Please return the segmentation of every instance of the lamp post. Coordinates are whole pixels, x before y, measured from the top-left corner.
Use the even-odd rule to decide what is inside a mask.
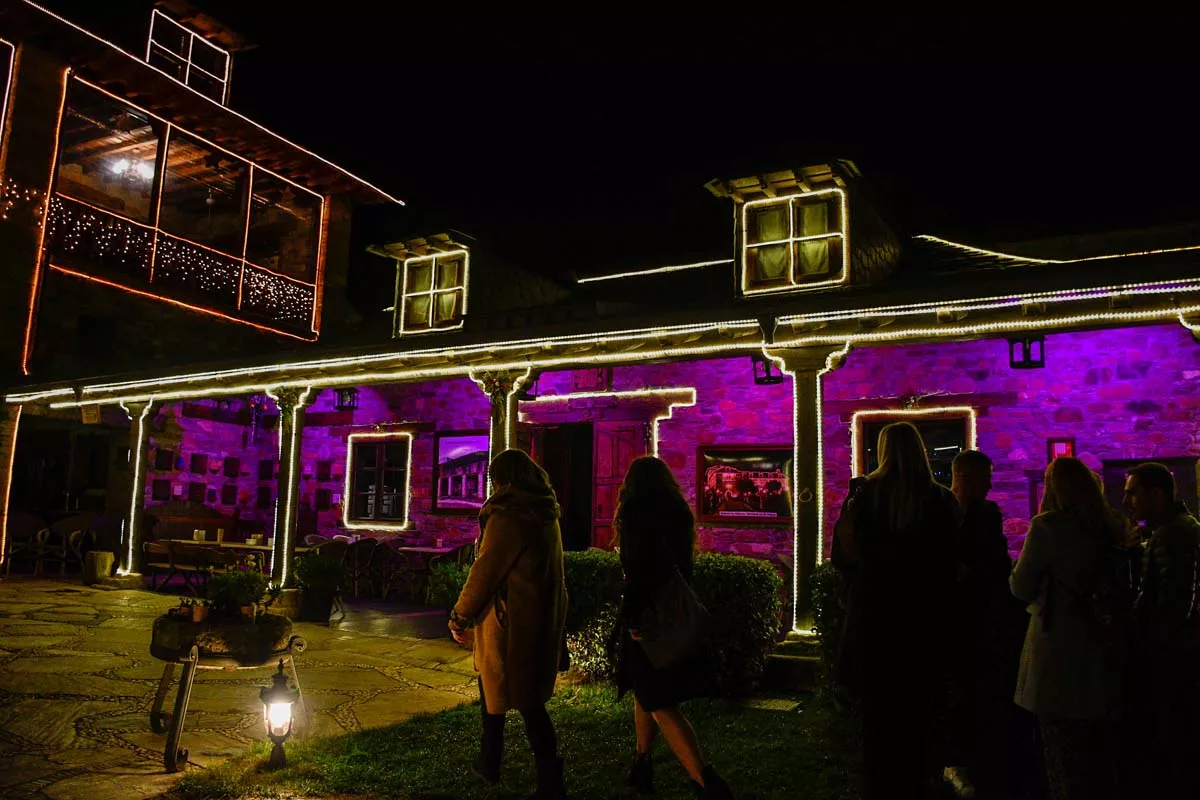
[[[267,764],[268,769],[276,769],[286,766],[286,758],[283,745],[292,733],[293,721],[293,708],[299,693],[289,687],[284,671],[283,659],[280,659],[277,673],[272,676],[272,685],[260,690],[260,698],[264,706],[264,714],[268,737],[274,745]]]

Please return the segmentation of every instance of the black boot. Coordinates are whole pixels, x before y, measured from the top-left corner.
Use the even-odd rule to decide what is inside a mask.
[[[703,786],[692,780],[692,786],[700,800],[732,800],[733,796],[729,787],[726,783],[716,772],[710,764],[702,769]]]
[[[627,793],[639,795],[654,794],[652,758],[650,753],[636,753],[633,765],[625,781],[625,786]]]
[[[482,755],[474,760],[472,764],[472,772],[484,783],[490,787],[494,787],[500,783],[500,763],[499,759],[490,759]]]
[[[557,757],[550,759],[538,759],[537,764],[537,787],[535,793],[531,796],[531,800],[566,800],[566,793],[564,779],[564,764],[562,759]]]

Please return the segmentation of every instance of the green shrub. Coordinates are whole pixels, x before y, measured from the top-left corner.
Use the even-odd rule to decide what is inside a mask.
[[[269,578],[256,570],[242,569],[223,573],[213,574],[208,581],[207,588],[208,600],[215,614],[236,614],[242,606],[256,605],[262,601],[268,587]]]
[[[461,566],[452,562],[439,562],[432,566],[429,576],[429,604],[439,608],[448,609],[453,608],[465,583],[470,570],[470,566]]]
[[[699,554],[695,560],[693,588],[712,616],[710,643],[713,690],[724,695],[745,693],[754,689],[761,678],[779,627],[782,581],[773,565],[764,560],[711,553]]]
[[[592,679],[607,679],[613,676],[616,667],[610,658],[608,641],[616,622],[620,599],[623,575],[618,556],[615,552],[590,551],[564,553],[565,578],[569,599],[566,624],[568,648],[573,669]]]
[[[296,581],[300,588],[323,593],[334,593],[345,580],[347,573],[347,568],[341,560],[333,558],[315,551],[297,560],[295,566]]]
[[[844,587],[841,575],[830,561],[826,561],[813,572],[810,582],[814,621],[813,628],[820,642],[822,659],[826,674],[832,682],[845,618]]]

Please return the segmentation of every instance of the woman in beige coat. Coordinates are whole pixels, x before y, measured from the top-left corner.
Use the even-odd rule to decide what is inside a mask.
[[[448,623],[456,642],[466,645],[468,629],[474,633],[474,666],[479,674],[482,714],[481,754],[474,764],[474,772],[490,786],[499,783],[505,713],[512,708],[521,713],[537,764],[538,785],[535,798],[560,798],[565,795],[562,760],[558,757],[556,732],[544,705],[551,698],[564,651],[564,625],[567,605],[558,504],[547,474],[522,451],[510,450],[500,453],[489,466],[493,493],[479,514],[482,533],[479,551]]]
[[[1033,519],[1018,563],[1010,579],[1013,595],[1028,603],[1031,616],[1021,657],[1015,697],[1016,704],[1038,715],[1045,749],[1047,776],[1054,799],[1112,798],[1116,785],[1111,721],[1118,715],[1124,655],[1120,633],[1121,607],[1127,603],[1108,566],[1125,543],[1128,527],[1121,516],[1107,505],[1095,475],[1077,458],[1059,457],[1047,468],[1041,512]]]

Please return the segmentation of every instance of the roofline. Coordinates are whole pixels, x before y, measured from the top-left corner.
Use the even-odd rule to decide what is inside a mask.
[[[188,91],[203,99],[222,111],[237,117],[278,140],[282,143],[305,153],[373,191],[389,202],[404,206],[405,202],[332,162],[313,151],[289,140],[228,106],[221,104],[146,61],[64,17],[30,0],[22,0],[25,4],[63,23],[136,62],[163,75]]]

